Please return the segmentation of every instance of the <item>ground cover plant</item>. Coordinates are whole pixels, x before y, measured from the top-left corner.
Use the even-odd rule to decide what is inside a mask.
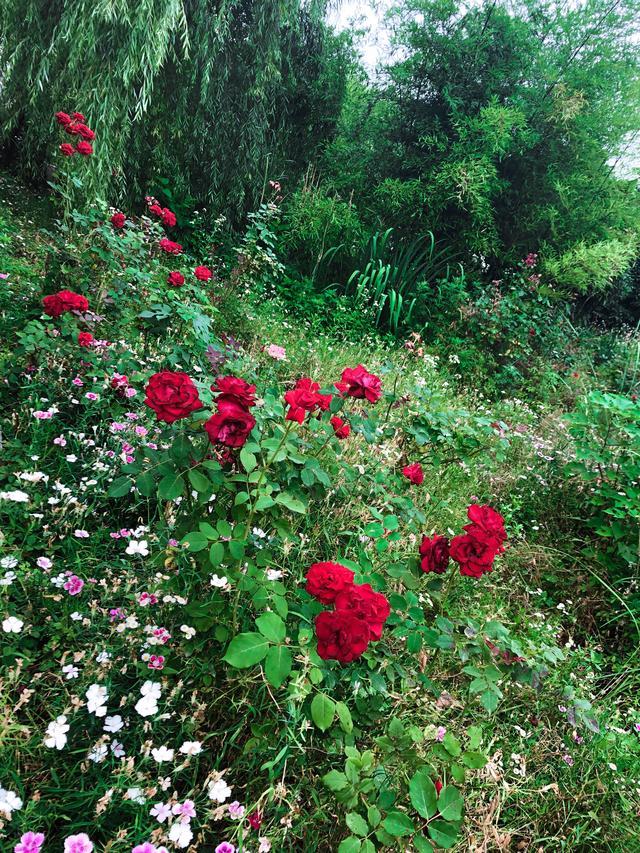
[[[277,273],[275,244],[260,242],[265,212],[253,219],[233,264],[213,255],[191,258],[173,236],[174,212],[148,196],[141,216],[91,206],[36,234],[5,181],[10,211],[3,224],[4,320],[10,345],[3,359],[2,714],[0,829],[6,849],[153,853],[176,849],[239,851],[334,849],[341,851],[524,848],[562,840],[567,849],[618,849],[633,843],[638,802],[637,710],[630,701],[634,677],[615,667],[600,644],[577,643],[581,614],[551,586],[553,550],[536,544],[536,505],[565,488],[560,472],[590,471],[585,415],[544,424],[549,415],[516,400],[497,404],[456,396],[451,377],[414,337],[401,347],[375,340],[338,345],[321,337],[310,348],[308,334],[287,319],[267,320],[246,290],[247,277],[266,283]],[[86,154],[61,142],[61,180],[81,182]],[[58,112],[59,127],[85,123],[83,115]],[[607,462],[633,478],[632,459]],[[249,316],[230,329],[241,299]],[[622,612],[617,625],[632,632],[634,620]],[[593,503],[606,512],[607,489]],[[630,551],[615,536],[628,564]],[[629,413],[619,429],[633,429]]]

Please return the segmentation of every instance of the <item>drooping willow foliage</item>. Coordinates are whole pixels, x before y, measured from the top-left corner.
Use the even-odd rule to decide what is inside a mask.
[[[198,199],[233,218],[241,215],[259,194],[266,177],[293,178],[300,165],[299,152],[312,153],[332,127],[344,91],[344,48],[323,24],[324,2],[319,0],[55,0],[4,0],[0,7],[0,140],[5,156],[16,160],[31,177],[43,176],[53,156],[57,134],[53,116],[56,110],[81,110],[98,133],[89,178],[91,193],[109,201],[139,195],[153,185],[154,176],[169,177],[175,191]]]

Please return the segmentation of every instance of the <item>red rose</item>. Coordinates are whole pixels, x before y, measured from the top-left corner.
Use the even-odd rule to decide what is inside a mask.
[[[217,377],[216,383],[210,387],[212,391],[221,395],[217,401],[219,404],[222,399],[230,399],[235,401],[242,406],[246,408],[250,408],[256,404],[256,386],[248,383],[244,379],[232,376]]]
[[[176,242],[172,241],[167,238],[162,238],[159,242],[159,248],[163,251],[169,254],[178,255],[182,253],[183,249],[182,245]]]
[[[69,143],[62,143],[59,147],[60,152],[65,156],[73,156],[75,152],[74,147]]]
[[[85,115],[79,112],[75,112],[72,114],[72,118],[79,122],[85,122],[86,120]]]
[[[208,281],[212,278],[213,274],[211,270],[205,266],[199,266],[194,269],[194,274],[197,279],[201,281]]]
[[[65,127],[70,124],[71,124],[72,120],[70,116],[66,112],[60,111],[55,113],[55,119],[61,126]]]
[[[416,462],[404,467],[402,471],[403,476],[409,480],[413,485],[421,485],[424,480],[424,474],[421,464]]]
[[[347,611],[368,623],[371,640],[379,640],[382,635],[383,626],[390,614],[390,606],[386,597],[382,594],[374,591],[368,583],[359,585],[351,585],[336,595],[335,602],[335,611]]]
[[[339,439],[346,439],[350,434],[351,428],[348,422],[337,416],[333,416],[330,420],[331,425],[333,428],[335,436]]]
[[[253,830],[257,830],[260,828],[263,819],[261,814],[257,811],[256,811],[249,815],[248,820],[249,824]]]
[[[169,273],[167,280],[170,285],[175,287],[179,287],[183,285],[185,281],[184,275],[177,271],[173,271]]]
[[[79,127],[78,122],[70,121],[70,123],[64,126],[66,132],[71,135],[79,135]]]
[[[419,550],[422,571],[426,573],[434,572],[438,574],[442,574],[447,570],[449,559],[449,543],[446,537],[439,535],[429,538],[424,534]]]
[[[217,402],[218,410],[205,424],[205,429],[212,443],[217,443],[234,448],[243,447],[256,423],[255,419],[245,407],[232,398],[220,398]]]
[[[151,376],[145,391],[146,395],[145,404],[155,411],[158,419],[170,424],[180,419],[187,417],[193,412],[204,407],[199,398],[197,388],[187,374],[180,372],[162,371]]]
[[[348,611],[323,611],[316,617],[315,624],[318,654],[324,660],[334,659],[342,663],[348,663],[360,657],[367,647],[370,637],[370,630],[366,622]]]
[[[381,398],[381,379],[373,374],[368,373],[361,363],[354,368],[347,368],[343,371],[341,379],[347,386],[345,393],[349,396],[359,399],[366,399],[373,404]]]
[[[285,393],[284,398],[289,407],[286,416],[286,420],[294,420],[302,424],[307,413],[313,413],[316,409],[327,410],[331,402],[331,395],[319,394],[320,385],[307,377],[299,379],[293,389]]]
[[[481,531],[475,531],[472,533],[468,532],[455,537],[450,541],[450,557],[460,565],[460,574],[477,578],[490,571],[499,546],[496,541]]]
[[[175,215],[172,211],[165,207],[161,209],[162,222],[165,226],[170,227],[175,226],[177,221]]]
[[[329,604],[333,602],[338,594],[353,584],[354,572],[341,564],[330,562],[319,562],[312,565],[309,569],[306,576],[306,591],[324,604]]]
[[[88,302],[86,298],[69,290],[62,290],[56,294],[45,296],[42,301],[44,312],[49,316],[55,318],[59,317],[62,313],[73,311],[83,312],[88,310]]]
[[[77,133],[82,136],[83,140],[92,141],[95,137],[95,132],[89,128],[86,124],[80,123],[76,126],[77,128]]]
[[[76,143],[76,148],[77,152],[84,156],[88,156],[93,153],[93,149],[92,145],[88,142],[84,140],[80,140],[80,141]]]
[[[94,339],[92,334],[88,332],[80,332],[78,335],[78,342],[79,346],[85,347],[89,347],[93,344]]]
[[[58,294],[46,295],[42,300],[44,313],[53,318],[57,318],[66,310],[63,303]]]
[[[149,206],[149,212],[157,216],[161,216],[163,215],[163,211],[161,207],[157,204],[153,204]]]
[[[126,217],[124,213],[120,212],[116,212],[111,216],[110,221],[115,229],[122,229],[124,226],[126,221]]]
[[[473,504],[468,507],[467,515],[471,523],[463,528],[469,532],[480,530],[495,540],[500,545],[508,538],[504,526],[504,518],[498,512],[487,505],[481,505]]]
[[[128,386],[129,382],[127,375],[115,373],[112,377],[110,383],[111,387],[116,390],[122,391]]]

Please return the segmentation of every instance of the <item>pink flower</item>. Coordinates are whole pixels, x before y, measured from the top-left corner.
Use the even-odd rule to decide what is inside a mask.
[[[266,351],[268,355],[277,360],[286,360],[286,352],[285,348],[274,344],[270,344]]]
[[[172,810],[170,804],[156,803],[150,811],[150,815],[156,818],[159,823],[163,823],[164,821],[168,819],[171,814]]]
[[[158,848],[153,844],[149,842],[144,842],[143,844],[137,845],[132,849],[131,853],[157,853]]]
[[[195,817],[196,815],[195,805],[193,801],[189,800],[185,800],[182,804],[178,803],[174,804],[172,811],[174,815],[180,816],[182,822],[189,822],[191,818]]]
[[[65,839],[64,844],[64,853],[92,853],[94,846],[92,842],[86,833],[81,833],[79,834],[70,836]]]
[[[569,766],[573,766],[574,762],[573,758],[568,754],[565,754],[562,758],[563,761]]]
[[[89,392],[85,394],[85,398],[91,401],[95,401],[99,399],[98,395],[93,392]]]
[[[245,808],[237,800],[229,804],[228,808],[230,816],[234,819],[240,819],[244,816]]]
[[[21,836],[20,842],[15,845],[14,849],[14,853],[40,853],[40,849],[46,836],[42,833],[36,833],[29,831]]]
[[[442,742],[446,733],[446,728],[441,726],[437,728],[436,735],[436,740],[440,742]]]
[[[148,668],[155,670],[162,670],[164,666],[165,657],[161,655],[151,655],[148,664]]]
[[[64,585],[64,588],[70,595],[74,596],[80,593],[84,585],[84,581],[75,575],[71,575]]]
[[[225,841],[218,845],[215,849],[215,853],[235,853],[235,846]]]

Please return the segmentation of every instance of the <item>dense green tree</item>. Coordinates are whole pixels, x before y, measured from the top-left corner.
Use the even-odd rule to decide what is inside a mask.
[[[331,130],[339,112],[345,76],[345,40],[337,38],[323,25],[324,2],[317,0],[111,0],[7,0],[0,6],[1,130],[6,155],[18,159],[25,172],[40,177],[51,160],[55,138],[54,111],[77,109],[85,113],[98,135],[91,164],[90,189],[111,200],[140,196],[158,176],[169,177],[175,191],[237,218],[260,197],[267,172],[296,175]]]

